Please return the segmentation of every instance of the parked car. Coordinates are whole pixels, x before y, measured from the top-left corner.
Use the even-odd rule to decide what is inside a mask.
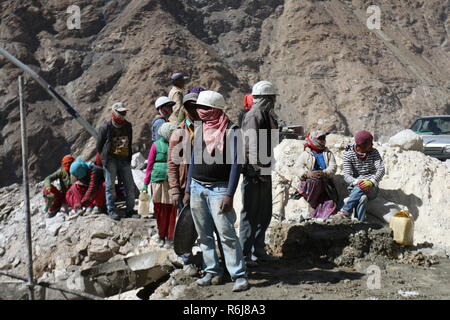
[[[450,115],[438,115],[434,116],[426,116],[418,118],[410,128],[413,131],[422,136],[424,143],[424,152],[425,154],[439,159],[445,161],[446,159],[450,159]]]

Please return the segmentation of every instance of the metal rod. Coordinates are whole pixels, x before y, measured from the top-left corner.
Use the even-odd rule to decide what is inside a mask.
[[[53,284],[43,282],[39,282],[34,285],[44,287],[46,288],[63,292],[86,298],[92,300],[103,300],[103,298],[93,295],[73,290],[62,288]],[[8,277],[26,282],[29,281],[25,278],[2,270],[0,270],[0,275],[2,275]]]
[[[33,70],[19,60],[7,51],[0,47],[0,53],[11,62],[28,74],[42,86],[47,92],[51,96],[58,102],[62,110],[68,113],[82,126],[97,140],[98,134],[94,127],[81,116],[70,104],[55,91],[53,87],[49,84]]]
[[[20,109],[21,131],[22,156],[23,186],[24,190],[25,206],[25,227],[26,239],[28,258],[28,281],[29,299],[34,301],[34,289],[33,270],[32,249],[31,226],[30,202],[29,193],[28,161],[28,153],[26,125],[26,112],[24,108],[22,89],[22,78],[23,77],[19,76],[19,91]]]

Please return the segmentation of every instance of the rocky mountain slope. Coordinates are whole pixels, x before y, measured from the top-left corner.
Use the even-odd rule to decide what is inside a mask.
[[[147,0],[78,1],[58,0],[5,0],[0,3],[0,45],[33,68],[71,102],[82,115],[96,127],[110,114],[108,106],[120,99],[131,109],[129,119],[134,125],[134,151],[148,152],[151,119],[155,112],[153,102],[160,95],[167,94],[170,87],[168,79],[173,71],[183,70],[192,76],[189,86],[201,85],[222,92],[228,102],[230,115],[235,118],[243,96],[257,80],[271,80],[279,88],[278,113],[289,124],[302,124],[309,128],[318,124],[334,132],[348,135],[362,128],[373,130],[380,140],[409,125],[418,115],[450,113],[449,74],[450,67],[448,34],[449,22],[448,15],[449,1],[431,0],[378,1],[381,11],[381,30],[371,31],[366,27],[368,1],[358,0],[297,1],[293,0],[177,0],[169,1]],[[58,166],[59,158],[68,152],[89,157],[93,155],[93,141],[81,127],[58,109],[55,102],[33,81],[28,80],[24,89],[28,108],[30,167],[33,179],[39,181]],[[0,56],[0,186],[8,185],[19,180],[21,175],[17,76],[22,73]],[[66,22],[70,15],[66,10],[72,3],[81,7],[81,30],[68,30]]]

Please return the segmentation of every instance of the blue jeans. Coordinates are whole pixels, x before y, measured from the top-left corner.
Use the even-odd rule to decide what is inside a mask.
[[[379,188],[375,186],[371,187],[368,194],[364,193],[358,186],[349,185],[348,190],[350,193],[349,198],[342,208],[342,209],[349,213],[352,213],[353,209],[356,209],[356,216],[359,221],[365,221],[366,215],[366,210],[367,202],[376,198],[379,192]]]
[[[229,185],[222,183],[205,186],[192,179],[190,197],[190,203],[191,211],[195,226],[199,237],[200,247],[203,253],[204,267],[205,272],[215,275],[223,275],[223,270],[219,263],[217,253],[215,249],[214,229],[215,225],[218,231],[223,248],[226,267],[233,281],[238,278],[246,276],[246,268],[241,246],[234,227],[236,216],[234,209],[228,212],[220,212],[220,206],[223,198],[226,194]]]
[[[134,182],[131,170],[131,167],[129,161],[110,158],[104,168],[105,179],[106,189],[106,201],[108,213],[114,212],[115,208],[115,202],[116,196],[115,183],[117,175],[119,173],[123,181],[127,190],[126,210],[128,211],[133,210],[135,202],[134,186]]]

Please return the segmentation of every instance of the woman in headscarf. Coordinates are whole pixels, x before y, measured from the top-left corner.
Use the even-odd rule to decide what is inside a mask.
[[[105,189],[105,184],[103,176],[103,168],[91,163],[86,163],[79,157],[70,165],[70,173],[76,180],[75,182],[67,192],[66,196],[66,200],[69,206],[75,210],[79,214],[89,209],[97,213],[105,211],[106,200]]]
[[[62,158],[61,163],[61,167],[56,171],[52,174],[47,177],[44,181],[44,189],[43,194],[46,204],[44,211],[49,217],[53,217],[61,209],[62,205],[66,204],[65,197],[67,191],[72,186],[73,180],[70,174],[70,168],[71,164],[76,160],[72,155],[67,155]],[[57,188],[51,183],[56,180],[59,180],[60,189]]]
[[[168,156],[169,139],[176,127],[170,122],[163,123],[158,131],[160,138],[154,142],[149,152],[148,161],[144,183],[145,190],[151,182],[151,192],[154,205],[154,212],[157,222],[159,237],[159,245],[169,249],[173,247],[173,239],[177,213],[177,207],[172,204],[169,195],[168,172],[167,162]]]
[[[298,192],[309,204],[312,210],[310,217],[317,218],[327,219],[336,211],[337,201],[337,193],[331,178],[336,174],[337,167],[334,155],[326,146],[326,137],[327,133],[324,131],[312,131],[306,135],[306,142],[304,146],[304,151],[299,158],[299,175],[301,180]]]

